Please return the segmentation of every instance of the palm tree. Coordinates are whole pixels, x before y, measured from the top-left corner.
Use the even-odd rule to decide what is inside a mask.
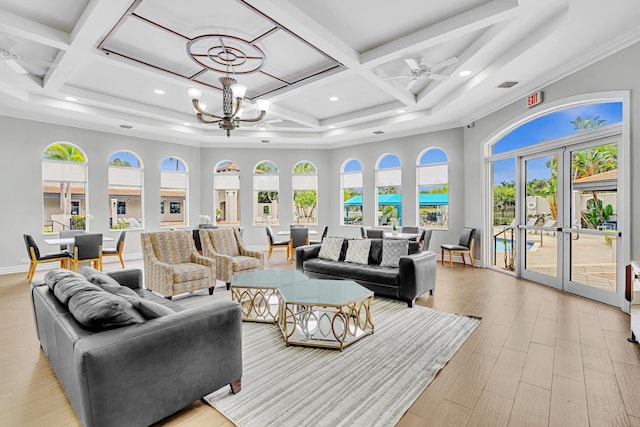
[[[569,122],[574,125],[574,129],[580,132],[591,129],[594,129],[606,125],[606,120],[600,119],[598,115],[594,118],[587,117],[583,118],[578,115],[575,120]]]

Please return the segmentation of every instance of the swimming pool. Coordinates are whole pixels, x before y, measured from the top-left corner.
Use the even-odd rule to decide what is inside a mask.
[[[511,239],[497,238],[495,240],[495,251],[498,252],[504,252],[505,250],[510,251],[511,249],[512,241]],[[533,241],[527,241],[527,251],[528,251],[533,247],[534,243]],[[505,245],[505,241],[506,239],[506,243]]]

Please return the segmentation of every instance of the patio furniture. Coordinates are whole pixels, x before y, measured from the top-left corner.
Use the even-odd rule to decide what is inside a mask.
[[[208,229],[200,230],[200,238],[203,250],[203,256],[215,259],[216,270],[215,279],[224,281],[228,290],[230,289],[232,277],[237,274],[264,269],[264,254],[259,251],[251,251],[245,248],[238,230],[233,228],[219,228],[214,230]]]
[[[450,268],[452,268],[452,258],[455,252],[456,253],[460,254],[464,265],[466,265],[464,254],[468,254],[470,258],[472,267],[475,267],[473,255],[473,246],[475,238],[475,228],[465,227],[463,232],[460,237],[458,244],[445,244],[441,245],[441,262],[444,266],[444,252],[449,251],[449,258]]]
[[[202,289],[208,289],[210,294],[214,292],[216,268],[215,259],[206,258],[198,254],[191,236],[185,230],[172,231],[150,232],[141,233],[141,240],[145,278],[145,287],[158,293],[168,299],[175,295]]]
[[[28,281],[31,282],[35,273],[37,265],[41,263],[60,262],[60,268],[67,268],[68,258],[68,253],[65,251],[42,255],[35,241],[31,235],[25,234],[23,236],[30,261],[30,265],[27,277]]]
[[[123,270],[125,267],[122,255],[125,241],[126,231],[122,230],[120,234],[118,239],[116,243],[116,247],[114,249],[108,248],[110,249],[103,249],[102,253],[103,257],[108,256],[117,256],[119,259]]]

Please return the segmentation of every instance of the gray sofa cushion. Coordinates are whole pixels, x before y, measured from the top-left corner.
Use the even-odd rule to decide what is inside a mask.
[[[110,293],[126,297],[136,297],[138,296],[133,290],[128,287],[120,285],[117,281],[105,273],[86,266],[82,271],[83,276],[91,283]]]
[[[374,265],[360,265],[352,263],[341,262],[325,260],[317,258],[313,258],[304,261],[304,271],[327,276],[331,276],[340,277],[349,280],[373,282],[389,285],[398,286],[399,282],[399,268],[394,268],[382,267]]]
[[[127,298],[128,300],[139,313],[147,320],[156,318],[161,317],[175,313],[175,311],[169,307],[150,300],[139,297],[136,293],[136,296],[134,297]]]
[[[145,319],[133,306],[131,303],[122,297],[102,290],[101,288],[96,290],[88,290],[75,293],[71,298],[68,305],[69,310],[75,319],[84,326],[95,331],[120,327],[140,323],[144,323]]]

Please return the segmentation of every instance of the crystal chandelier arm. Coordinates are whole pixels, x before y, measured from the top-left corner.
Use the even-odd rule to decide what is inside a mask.
[[[236,119],[237,121],[246,122],[257,122],[261,120],[265,117],[266,113],[266,111],[262,110],[264,111],[261,111],[259,116],[255,118],[249,119]]]
[[[192,99],[192,104],[197,113],[201,115],[218,119],[224,118],[205,111],[199,106],[199,100],[195,99]],[[214,123],[217,121],[214,121],[210,123]]]

